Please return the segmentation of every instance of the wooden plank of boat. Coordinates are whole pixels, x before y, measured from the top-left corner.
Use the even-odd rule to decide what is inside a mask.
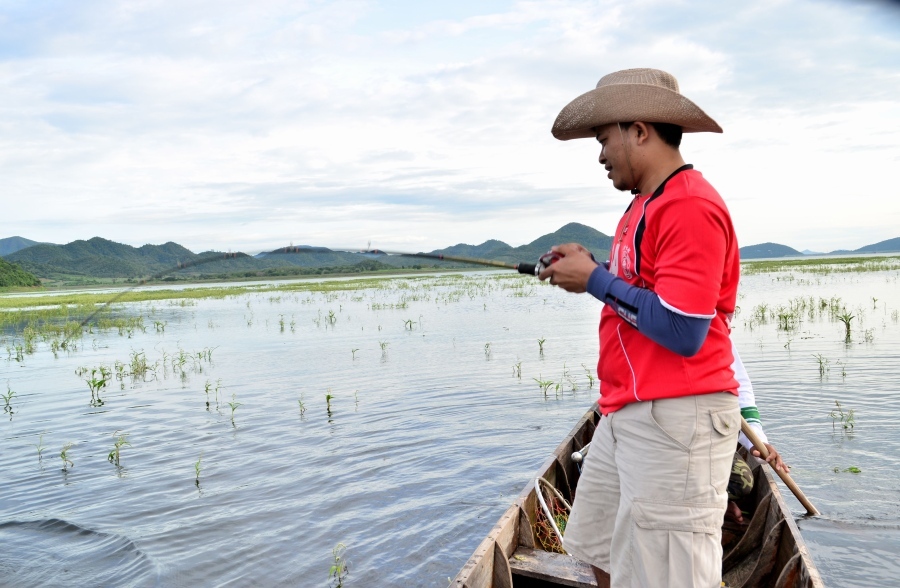
[[[748,461],[754,474],[754,490],[741,506],[751,519],[742,525],[726,521],[723,525],[723,578],[728,588],[825,588],[796,525],[771,473],[761,460],[750,457]],[[587,564],[567,555],[544,551],[535,536],[534,523],[539,507],[533,478],[481,543],[459,573],[451,586],[462,588],[548,588],[563,586],[586,588],[596,585],[591,569]],[[571,502],[580,470],[570,456],[591,440],[600,415],[591,407],[535,475],[545,479]]]

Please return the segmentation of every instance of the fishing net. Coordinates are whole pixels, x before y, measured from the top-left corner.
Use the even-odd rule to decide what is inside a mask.
[[[540,508],[536,509],[534,528],[535,535],[541,547],[546,551],[565,554],[562,544],[562,540],[571,509],[570,505],[555,487],[542,477],[537,477],[535,483],[535,488]]]

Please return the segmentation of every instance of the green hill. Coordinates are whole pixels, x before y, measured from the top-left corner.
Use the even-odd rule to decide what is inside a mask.
[[[90,276],[95,277],[140,277],[159,272],[183,262],[192,260],[197,256],[178,244],[170,243],[160,246],[147,245],[137,248],[96,237],[86,241],[80,240],[64,245],[39,244],[13,253],[7,259],[38,275],[49,277],[55,274]]]
[[[39,242],[28,239],[18,236],[11,237],[0,239],[0,257],[6,256],[20,250],[39,244]]]
[[[898,237],[862,247],[854,251],[854,253],[877,253],[900,252],[900,237]]]
[[[23,270],[18,266],[0,258],[0,288],[41,286],[41,282],[37,277]]]
[[[577,223],[569,223],[556,231],[542,236],[527,244],[514,248],[501,241],[489,240],[477,246],[473,245],[461,244],[431,252],[437,254],[453,255],[513,263],[520,262],[535,262],[554,245],[573,242],[581,244],[591,250],[598,260],[605,260],[608,256],[612,238],[590,227]]]
[[[597,260],[601,261],[608,259],[612,238],[588,226],[574,222],[563,226],[555,232],[542,236],[528,244],[516,248],[516,252],[519,257],[518,261],[535,261],[549,250],[551,246],[568,243],[579,243],[591,251]]]
[[[790,247],[783,245],[769,242],[760,244],[742,247],[740,249],[740,260],[768,258],[775,258],[793,256],[800,256],[804,254]]]
[[[321,274],[323,271],[306,271],[312,269],[331,268],[331,273],[342,273],[346,271],[368,271],[422,265],[423,261],[412,258],[377,258],[358,254],[332,251],[324,248],[298,248],[286,256],[273,252],[253,257],[243,253],[229,253],[210,251],[196,254],[176,243],[170,242],[160,245],[146,245],[135,247],[96,237],[88,240],[80,240],[64,245],[37,244],[9,255],[7,259],[44,278],[83,281],[88,278],[119,278],[136,280],[150,278],[181,279],[203,277],[211,278]]]

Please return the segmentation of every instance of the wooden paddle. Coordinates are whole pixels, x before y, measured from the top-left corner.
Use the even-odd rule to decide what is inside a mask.
[[[819,512],[806,497],[802,491],[787,472],[776,469],[773,464],[770,464],[775,472],[782,480],[806,509],[808,515],[816,515],[820,514]],[[769,453],[765,445],[743,417],[741,417],[741,429],[757,450],[764,459],[768,458]]]

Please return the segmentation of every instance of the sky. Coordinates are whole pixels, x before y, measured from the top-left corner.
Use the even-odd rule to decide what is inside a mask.
[[[292,244],[422,251],[497,238],[517,247],[574,220],[611,234],[631,195],[614,190],[598,162],[599,146],[594,140],[557,141],[549,131],[560,109],[610,71],[652,66],[675,74],[683,93],[719,122],[724,134],[685,134],[681,153],[721,192],[731,212],[741,246],[774,241],[802,250],[853,249],[900,235],[900,197],[895,176],[900,164],[900,4],[873,0],[776,0],[736,1],[610,0],[402,2],[267,0],[0,1],[0,235],[59,243],[98,236],[135,246],[175,241],[191,249],[256,252]]]

